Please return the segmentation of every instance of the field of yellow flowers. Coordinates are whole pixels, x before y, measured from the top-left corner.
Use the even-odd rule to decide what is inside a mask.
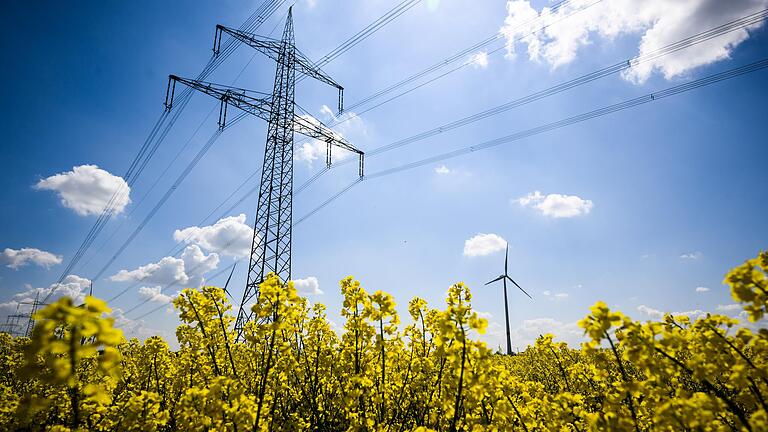
[[[221,288],[185,289],[174,301],[182,322],[175,332],[181,349],[173,352],[160,337],[126,341],[106,315],[107,304],[90,296],[80,308],[66,297],[40,311],[31,339],[0,335],[0,430],[189,431],[430,431],[768,431],[768,330],[753,331],[724,316],[712,315],[695,320],[667,315],[662,322],[637,322],[599,302],[580,323],[590,341],[576,350],[545,335],[517,356],[494,355],[484,344],[468,337],[472,331],[482,332],[488,323],[472,311],[470,290],[462,283],[450,287],[444,309],[434,309],[417,297],[409,302],[409,325],[402,327],[391,296],[382,292],[368,293],[351,277],[340,281],[345,322],[341,336],[330,328],[322,304],[309,307],[292,286],[271,277],[263,284],[254,311],[256,319],[245,330],[245,342],[236,342],[231,306]],[[768,308],[768,252],[732,270],[725,279],[735,300],[741,303],[751,322],[761,321]]]

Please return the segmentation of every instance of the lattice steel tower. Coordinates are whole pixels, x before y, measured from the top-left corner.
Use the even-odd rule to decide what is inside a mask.
[[[294,103],[296,71],[339,89],[339,112],[343,111],[343,87],[333,80],[296,48],[295,43],[291,7],[281,40],[263,37],[217,25],[213,52],[218,55],[222,38],[226,34],[256,49],[276,61],[277,65],[272,94],[258,99],[253,91],[182,78],[171,74],[166,98],[166,107],[171,110],[176,81],[221,100],[219,126],[223,128],[226,122],[227,105],[231,105],[267,121],[268,127],[251,253],[246,284],[235,327],[239,340],[242,336],[243,325],[251,319],[253,313],[245,307],[258,295],[260,285],[268,274],[274,272],[283,282],[291,279],[291,253],[294,131],[327,143],[327,165],[331,164],[331,145],[359,154],[359,176],[363,175],[364,154],[318,120],[305,113],[297,116],[296,109],[303,110]]]

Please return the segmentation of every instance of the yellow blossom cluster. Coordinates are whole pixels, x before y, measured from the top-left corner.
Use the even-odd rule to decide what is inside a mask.
[[[90,296],[79,307],[66,297],[38,312],[32,338],[14,338],[0,333],[0,430],[177,431],[659,431],[768,431],[768,332],[719,314],[692,319],[667,314],[661,322],[638,322],[598,301],[580,323],[589,341],[575,349],[544,334],[517,356],[495,354],[471,335],[484,332],[488,323],[472,309],[470,288],[460,283],[449,288],[444,309],[432,308],[418,297],[408,303],[409,324],[402,327],[393,297],[382,291],[369,294],[352,276],[341,280],[343,330],[332,330],[322,304],[309,305],[290,282],[284,283],[272,274],[261,285],[252,320],[236,335],[232,307],[223,290],[213,287],[183,290],[173,301],[182,322],[176,332],[179,348],[173,351],[160,337],[125,340],[110,318],[106,304]],[[725,280],[752,322],[761,322],[768,306],[768,252],[730,271]]]

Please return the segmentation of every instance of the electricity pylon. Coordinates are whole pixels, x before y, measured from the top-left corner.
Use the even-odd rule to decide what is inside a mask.
[[[28,318],[28,314],[23,314],[15,313],[7,316],[6,321],[0,328],[0,333],[7,333],[14,337],[23,335],[21,331],[22,325],[18,322],[23,319],[25,320]],[[18,311],[18,304],[17,306],[17,313]]]
[[[504,297],[505,315],[506,333],[507,355],[512,355],[511,339],[508,307],[507,288],[507,280],[511,281],[516,286],[527,296],[532,299],[532,297],[515,282],[508,274],[508,244],[506,245],[505,258],[504,273],[496,278],[484,284],[488,285],[499,280],[503,281]]]
[[[33,301],[21,301],[16,303],[16,314],[10,315],[8,316],[4,325],[5,330],[4,331],[15,336],[21,336],[30,337],[35,324],[34,316],[40,306],[48,304],[40,301],[39,299],[40,293],[37,292]],[[29,306],[30,308],[28,313],[20,313],[18,309],[22,306]],[[21,323],[22,320],[26,321],[26,325]]]
[[[288,14],[281,40],[263,37],[217,25],[214,43],[214,54],[218,55],[222,37],[226,33],[273,59],[277,66],[272,95],[170,75],[166,97],[166,109],[171,110],[176,82],[181,83],[220,100],[219,127],[223,129],[226,124],[227,107],[231,105],[268,122],[268,128],[247,281],[235,324],[236,337],[241,340],[243,327],[253,316],[247,306],[258,294],[260,285],[269,273],[275,273],[283,283],[291,279],[292,202],[293,180],[293,144],[295,132],[327,143],[327,165],[331,162],[331,145],[359,154],[359,177],[363,176],[364,154],[318,120],[307,114],[296,115],[295,93],[296,71],[338,89],[339,94],[338,105],[340,113],[343,109],[343,88],[312,62],[296,48],[295,43],[291,7]]]

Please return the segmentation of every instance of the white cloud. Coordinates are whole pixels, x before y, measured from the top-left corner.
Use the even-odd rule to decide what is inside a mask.
[[[364,121],[353,112],[344,112],[341,116],[336,116],[333,110],[326,105],[322,105],[320,112],[326,121],[337,123],[333,128],[335,137],[342,137],[356,147],[361,148],[360,143],[366,141],[368,133],[368,128]],[[315,161],[319,161],[325,164],[327,151],[327,143],[316,139],[312,139],[294,150],[294,159],[305,163],[311,167]],[[331,152],[332,162],[338,162],[353,156],[354,154],[338,147],[332,146]],[[309,116],[301,116],[314,124],[318,123],[315,119]]]
[[[4,263],[8,268],[17,269],[30,263],[33,263],[41,267],[48,268],[54,265],[59,265],[62,261],[62,256],[58,256],[46,251],[34,248],[23,248],[19,250],[15,250],[7,247],[0,255],[0,263]]]
[[[148,283],[165,284],[177,283],[180,284],[186,284],[188,278],[184,270],[184,261],[178,258],[168,256],[163,258],[159,261],[155,263],[150,263],[129,271],[124,269],[109,278],[111,280],[117,282],[139,281]]]
[[[57,174],[41,180],[33,188],[40,190],[51,190],[57,193],[63,206],[73,210],[80,216],[85,216],[95,214],[101,214],[109,204],[115,192],[120,191],[112,203],[110,214],[120,214],[130,202],[130,188],[123,178],[112,174],[94,165],[75,166],[72,171]]]
[[[21,302],[28,304],[18,306],[18,310],[22,313],[28,311],[31,307],[29,304],[37,297],[41,301],[50,294],[48,302],[53,302],[64,296],[72,298],[75,303],[82,303],[90,287],[91,280],[75,275],[67,275],[60,284],[55,283],[45,288],[34,288],[27,285],[25,291],[15,294],[10,301],[4,303],[0,303],[0,308],[7,311],[16,310],[18,303]]]
[[[563,292],[559,293],[553,293],[548,290],[542,291],[542,295],[546,298],[552,301],[558,301],[567,299],[569,296],[569,294]]]
[[[483,319],[489,320],[493,318],[493,316],[490,312],[476,311],[475,311],[480,318],[485,318]]]
[[[248,256],[251,249],[253,234],[253,229],[245,224],[246,220],[246,214],[241,214],[238,216],[232,216],[221,219],[212,225],[200,227],[194,226],[175,231],[173,235],[174,240],[178,242],[183,241],[187,243],[195,243],[207,251],[235,257],[241,257]]]
[[[171,349],[177,349],[177,340],[173,332],[165,330],[148,327],[144,320],[134,320],[127,317],[122,309],[118,308],[114,308],[110,315],[115,321],[115,327],[122,330],[126,338],[136,337],[142,340],[146,339],[152,336],[160,336],[169,343]]]
[[[696,286],[695,292],[698,293],[705,293],[710,291],[710,288],[701,286],[697,287]]]
[[[653,317],[659,318],[663,317],[664,313],[659,310],[652,308],[649,307],[645,305],[641,305],[637,307],[637,309],[640,313]]]
[[[696,252],[685,253],[680,255],[680,258],[684,260],[697,260],[703,257],[703,253],[698,251],[694,251]]]
[[[172,257],[165,257],[155,263],[150,263],[129,271],[124,269],[109,278],[117,282],[127,282],[131,281],[163,286],[172,285],[180,285],[186,287],[197,287],[202,284],[204,274],[216,268],[219,262],[219,254],[213,253],[206,256],[197,245],[191,245],[186,247],[180,258]]]
[[[739,304],[730,304],[726,305],[718,305],[715,310],[722,311],[733,311],[740,310],[744,307],[743,306]]]
[[[173,299],[173,297],[162,293],[162,286],[155,286],[153,287],[141,287],[138,291],[141,298],[147,300],[151,302],[160,303],[170,303]]]
[[[322,295],[324,292],[319,288],[319,284],[317,278],[313,276],[302,279],[293,279],[294,286],[300,294],[305,295]]]
[[[550,194],[545,196],[539,191],[535,191],[514,201],[524,207],[532,207],[540,211],[545,216],[556,218],[569,218],[589,214],[593,206],[593,202],[574,195]]]
[[[567,64],[575,60],[581,48],[593,44],[598,37],[611,42],[621,36],[640,37],[636,55],[642,56],[662,47],[761,10],[768,6],[768,0],[621,0],[604,1],[587,8],[594,0],[580,0],[572,1],[554,11],[548,6],[537,12],[527,0],[508,0],[506,20],[500,31],[506,37],[508,57],[514,57],[517,43],[526,44],[528,57],[535,61],[544,61],[554,68]],[[634,66],[622,75],[631,82],[642,83],[655,72],[659,72],[667,79],[682,75],[695,68],[729,58],[733,49],[750,36],[749,31],[762,26],[760,22],[747,28],[731,32],[696,45]],[[544,30],[529,34],[547,25]]]
[[[584,341],[584,330],[580,328],[576,322],[568,323],[564,323],[553,318],[548,317],[528,320],[524,320],[522,325],[512,329],[512,337],[513,341],[516,339],[523,341],[530,341],[527,343],[532,343],[540,335],[547,333],[552,333],[556,340],[568,342],[571,345],[577,346],[579,342]]]
[[[444,165],[441,165],[435,168],[435,173],[442,175],[446,175],[450,173],[451,171],[449,168]]]
[[[649,307],[645,305],[641,305],[636,308],[641,313],[657,320],[663,319],[665,312],[659,310],[654,308]],[[695,319],[706,315],[706,312],[697,309],[697,310],[677,312],[669,312],[674,316],[686,316]]]
[[[203,283],[205,274],[217,268],[220,260],[218,253],[212,253],[206,256],[199,247],[193,245],[185,248],[181,257],[184,262],[186,273],[189,279],[188,286],[193,287],[200,287]]]
[[[483,69],[487,68],[489,62],[488,55],[486,51],[481,51],[476,53],[471,56],[469,62],[477,68]]]
[[[505,249],[507,244],[506,240],[496,234],[491,233],[487,234],[480,233],[465,241],[463,255],[471,257],[478,256],[485,256]]]

